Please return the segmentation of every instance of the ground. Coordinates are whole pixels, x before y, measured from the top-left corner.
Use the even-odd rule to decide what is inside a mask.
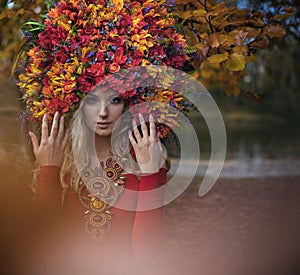
[[[278,274],[291,275],[300,274],[299,252],[300,248],[300,240],[299,236],[300,228],[300,177],[245,179],[239,180],[219,179],[211,191],[205,197],[199,197],[197,192],[202,178],[197,178],[181,196],[165,207],[165,214],[167,237],[165,259],[168,263],[164,274],[192,274],[224,275],[255,274],[274,275]]]

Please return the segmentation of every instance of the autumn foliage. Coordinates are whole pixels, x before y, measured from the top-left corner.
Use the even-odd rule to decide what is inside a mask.
[[[268,40],[274,38],[281,38],[286,35],[286,31],[280,23],[283,19],[293,15],[294,8],[290,7],[286,7],[281,9],[277,9],[276,15],[269,17],[261,12],[244,9],[239,9],[234,5],[228,5],[225,1],[218,4],[214,1],[198,0],[177,0],[177,10],[175,13],[178,18],[179,26],[183,28],[184,32],[188,38],[188,42],[190,46],[190,51],[194,51],[194,57],[191,62],[194,69],[193,75],[198,79],[206,86],[210,86],[217,83],[226,94],[236,96],[240,94],[240,89],[239,80],[244,76],[247,63],[257,60],[255,54],[257,50],[266,49],[268,45]]]
[[[189,71],[206,86],[218,85],[227,95],[232,95],[236,96],[240,94],[240,80],[244,77],[247,64],[256,60],[256,51],[268,48],[268,40],[275,38],[281,38],[285,36],[286,32],[281,22],[294,14],[294,7],[283,6],[276,8],[276,12],[270,16],[258,11],[253,11],[246,9],[238,9],[234,3],[223,1],[219,3],[213,0],[177,0],[174,2],[168,1],[177,23],[175,27],[186,35],[189,46],[187,50],[192,57],[188,64]],[[1,38],[0,49],[0,71],[4,74],[8,75],[11,69],[11,65],[22,43],[26,39],[20,35],[20,27],[29,20],[42,21],[41,15],[50,1],[34,0],[30,1],[20,0],[16,0],[13,7],[7,7],[7,1],[1,1],[0,14],[0,34]]]

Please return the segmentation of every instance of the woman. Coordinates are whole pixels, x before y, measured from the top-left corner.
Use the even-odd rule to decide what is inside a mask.
[[[131,250],[131,241],[137,257],[143,257],[150,252],[153,256],[153,248],[157,249],[162,236],[162,219],[161,208],[145,211],[135,212],[112,207],[107,199],[107,208],[101,207],[101,211],[89,205],[95,205],[95,200],[102,204],[100,198],[102,194],[92,194],[88,187],[88,182],[83,183],[77,169],[74,169],[74,161],[71,154],[64,151],[67,145],[70,151],[71,145],[71,138],[68,130],[64,131],[64,117],[57,112],[54,117],[53,123],[49,135],[47,115],[43,116],[41,142],[33,132],[29,132],[35,156],[40,168],[40,173],[38,181],[39,199],[42,203],[49,202],[52,209],[60,205],[63,197],[59,195],[64,193],[64,209],[71,215],[75,214],[76,218],[83,217],[86,210],[90,211],[86,216],[86,229],[99,241],[104,241],[109,238],[109,245],[116,244],[119,250]],[[79,156],[86,161],[85,168],[89,167],[93,169],[107,169],[104,164],[114,164],[116,168],[110,167],[109,172],[120,174],[108,183],[108,188],[112,188],[116,182],[120,182],[120,188],[124,187],[124,191],[112,199],[120,204],[124,199],[132,210],[137,208],[142,209],[147,202],[147,196],[138,196],[138,193],[126,194],[126,190],[147,191],[165,184],[167,171],[163,156],[153,117],[149,115],[149,133],[144,118],[140,114],[141,133],[138,129],[136,121],[132,120],[133,134],[130,130],[127,135],[134,150],[136,160],[139,167],[132,165],[127,161],[123,163],[118,163],[119,156],[113,155],[111,145],[111,137],[113,130],[124,110],[125,102],[121,96],[112,91],[103,91],[98,86],[87,96],[74,116],[71,127],[74,133],[73,138],[73,144],[83,145],[88,144],[89,149],[79,151]],[[89,180],[101,185],[101,177],[95,173]],[[88,142],[92,139],[95,134],[95,157],[90,151],[93,144]],[[157,203],[161,203],[163,195],[159,189],[157,195]],[[63,178],[68,178],[61,183],[60,172]],[[163,169],[159,166],[164,163]],[[82,132],[77,132],[79,127]],[[104,175],[104,180],[109,178]],[[98,217],[98,221],[92,220]],[[119,143],[114,146],[120,147]],[[110,214],[106,213],[109,208]],[[103,167],[99,166],[101,161]],[[80,219],[84,225],[83,218]],[[95,213],[99,214],[95,218]]]
[[[60,0],[50,9],[43,24],[30,22],[25,25],[25,34],[29,37],[23,70],[17,77],[25,107],[22,117],[31,122],[34,130],[29,133],[33,146],[35,156],[39,166],[36,188],[43,211],[47,205],[51,211],[58,208],[63,201],[64,217],[71,229],[64,236],[74,235],[76,240],[86,235],[73,229],[84,227],[99,242],[102,251],[111,251],[108,255],[118,254],[122,259],[131,250],[136,257],[148,260],[153,257],[160,248],[162,235],[162,216],[163,186],[166,182],[167,163],[159,138],[166,139],[171,128],[179,125],[175,114],[163,109],[153,103],[162,103],[184,112],[188,110],[190,106],[181,95],[164,87],[176,81],[176,77],[167,77],[159,82],[164,84],[159,87],[156,82],[156,74],[151,65],[181,69],[188,58],[185,51],[187,45],[183,36],[176,31],[174,18],[169,11],[168,2],[139,0],[135,1],[109,0]],[[150,67],[147,80],[143,72],[129,73],[126,78],[121,74],[123,70],[139,67]],[[79,222],[79,226],[73,226],[75,221]],[[70,130],[65,130],[67,122]]]

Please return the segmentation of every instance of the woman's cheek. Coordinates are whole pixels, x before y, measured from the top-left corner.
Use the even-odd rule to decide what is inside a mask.
[[[89,128],[93,130],[94,123],[96,118],[97,112],[97,108],[96,108],[93,106],[87,106],[89,107],[84,110],[84,115],[86,124],[90,127]]]

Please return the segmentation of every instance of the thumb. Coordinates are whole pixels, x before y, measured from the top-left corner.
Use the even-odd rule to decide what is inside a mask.
[[[29,131],[29,133],[28,133],[31,140],[33,146],[33,150],[36,151],[38,150],[39,145],[38,140],[36,136],[33,132]]]

